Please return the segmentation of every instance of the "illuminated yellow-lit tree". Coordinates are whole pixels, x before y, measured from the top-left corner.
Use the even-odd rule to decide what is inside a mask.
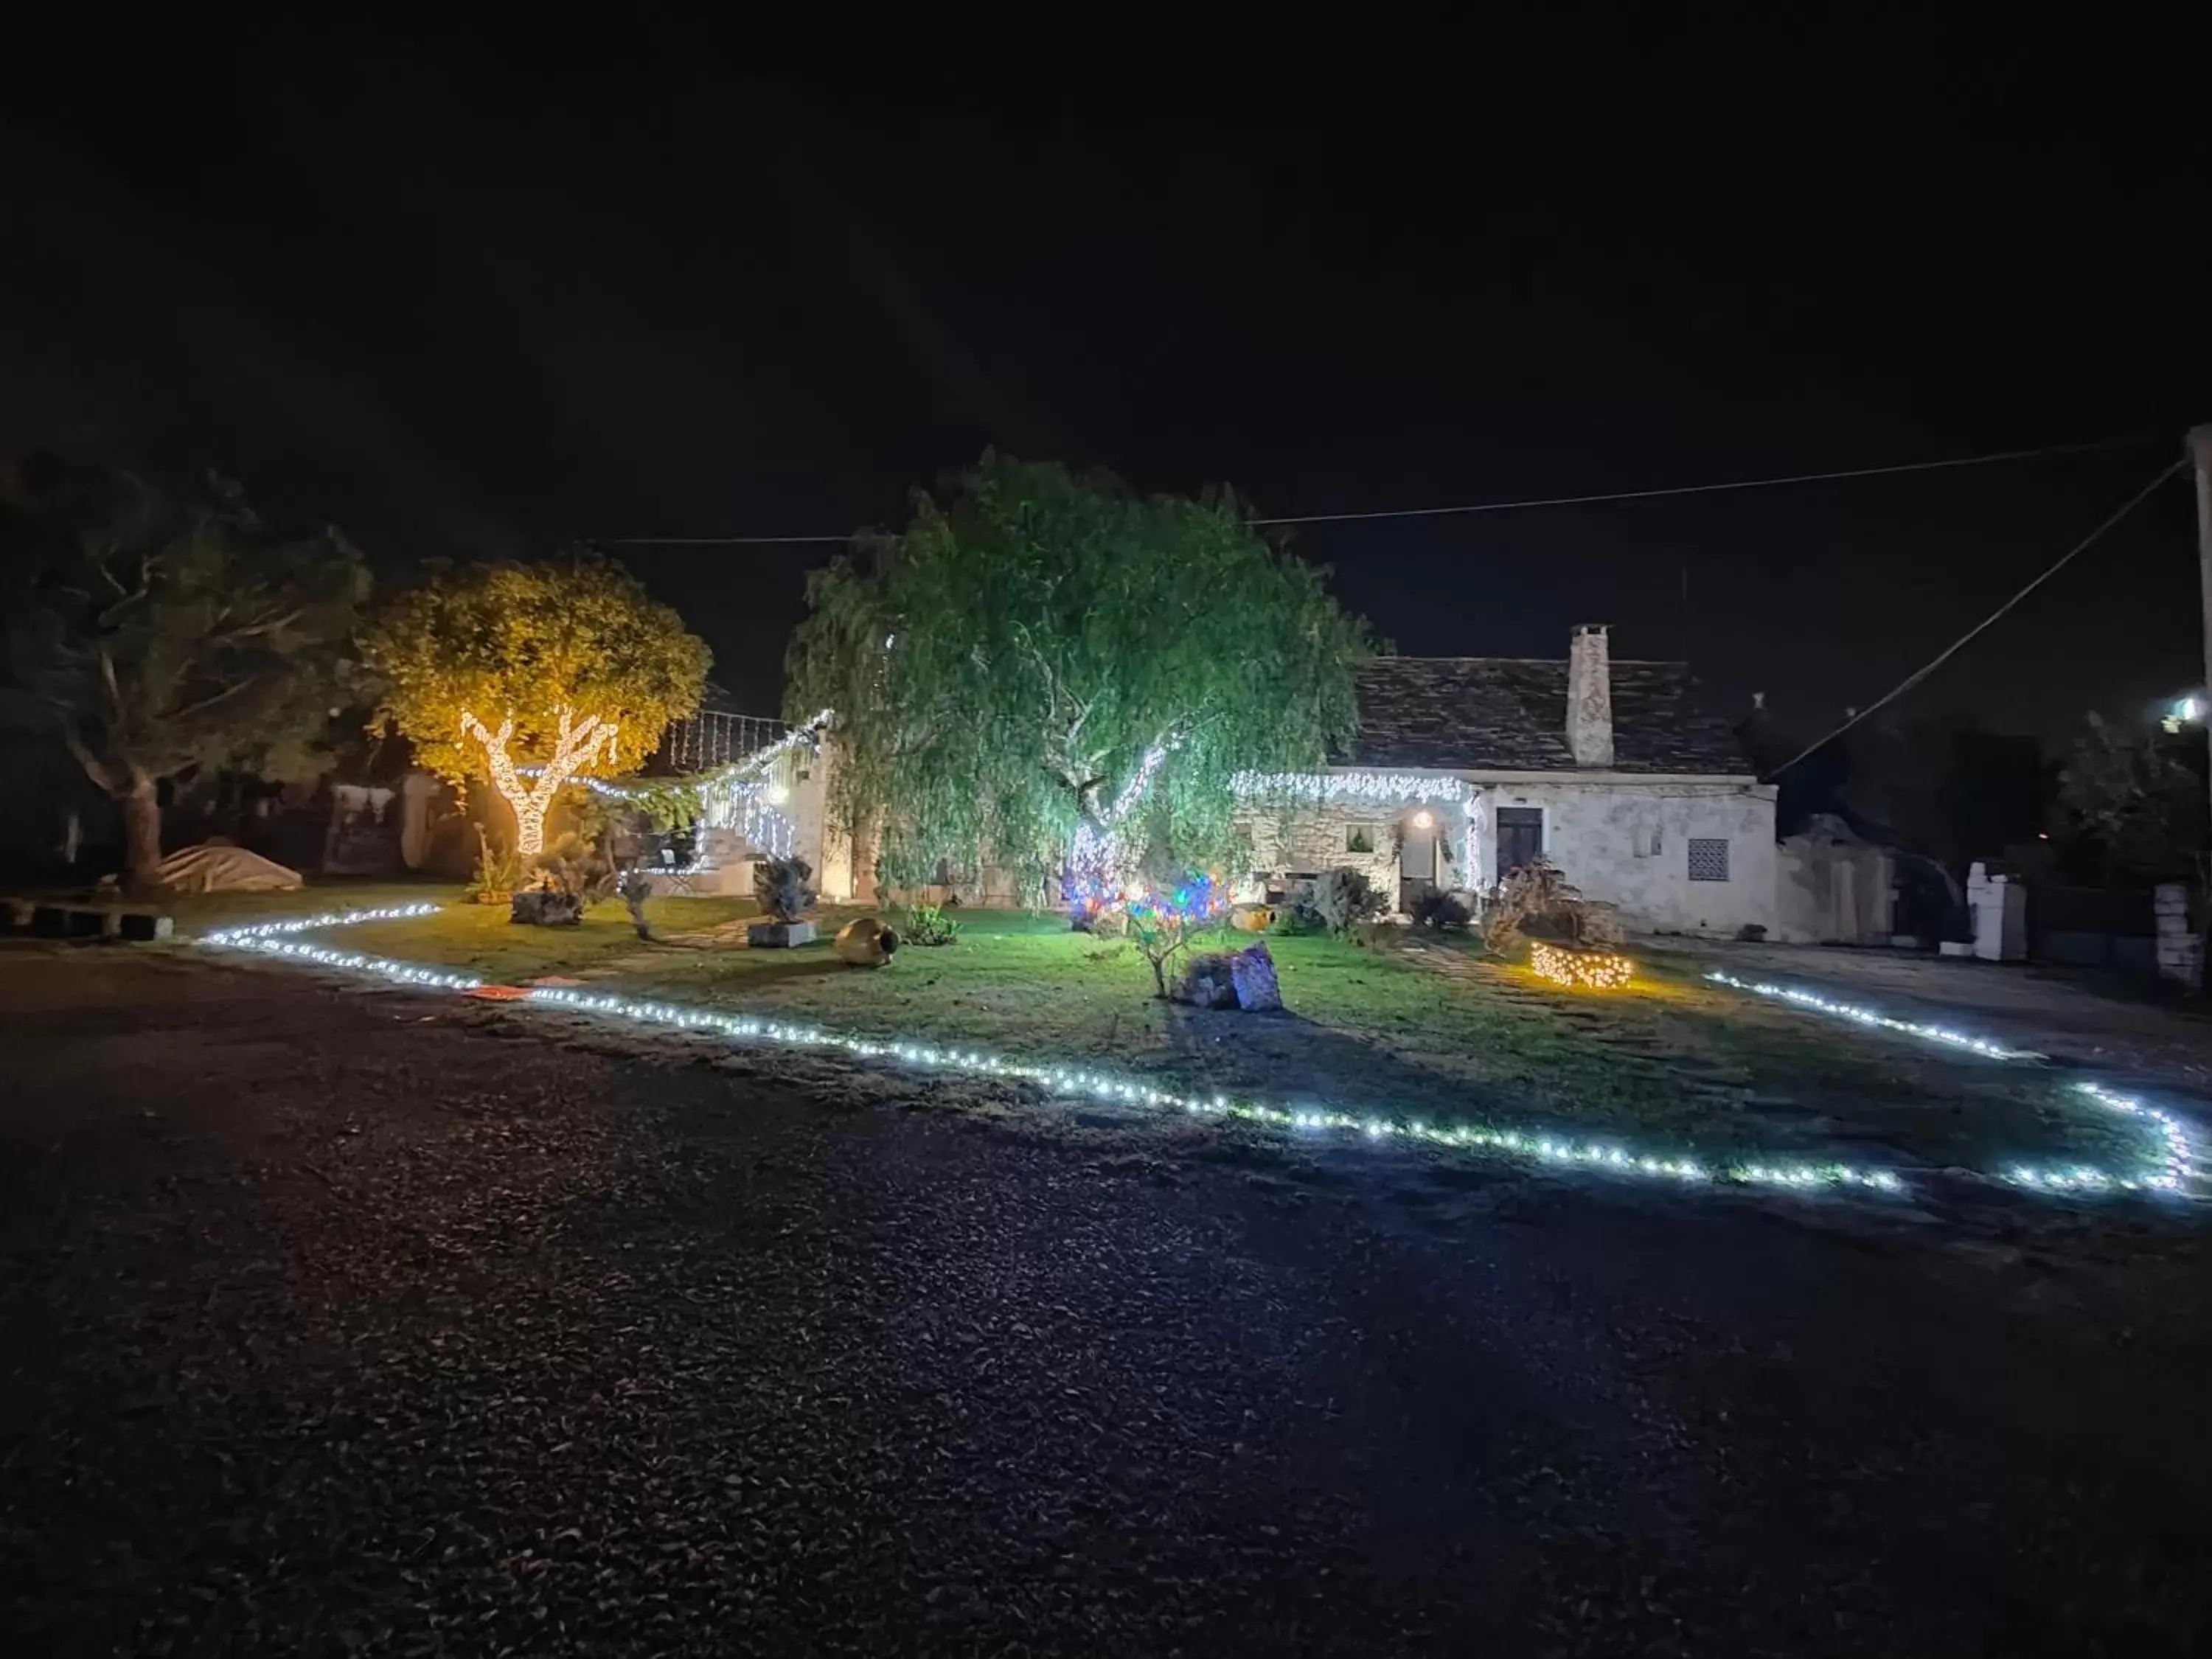
[[[362,643],[362,657],[380,684],[377,714],[409,737],[422,765],[458,784],[485,777],[516,814],[515,851],[526,859],[543,850],[545,814],[562,787],[575,779],[629,770],[653,750],[667,722],[696,711],[711,658],[708,647],[617,563],[589,554],[542,564],[500,564],[441,570],[386,607]]]

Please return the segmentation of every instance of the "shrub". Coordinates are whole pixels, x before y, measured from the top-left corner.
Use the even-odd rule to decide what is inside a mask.
[[[600,849],[574,832],[562,836],[550,848],[532,860],[532,884],[543,890],[558,891],[575,902],[579,907],[595,903],[613,895],[619,872]]]
[[[1327,925],[1315,904],[1311,884],[1303,884],[1290,892],[1284,901],[1275,908],[1268,932],[1278,936],[1311,935],[1327,931]]]
[[[1571,943],[1583,939],[1587,908],[1578,889],[1566,880],[1560,870],[1540,856],[1506,876],[1489,896],[1484,921],[1485,944],[1491,951],[1503,952],[1522,934]]]
[[[1412,919],[1415,926],[1438,930],[1462,930],[1468,927],[1473,917],[1466,902],[1452,893],[1432,890],[1421,894],[1413,908]]]
[[[899,938],[904,944],[921,946],[940,946],[951,945],[957,941],[961,924],[939,904],[915,903],[907,907]]]
[[[481,852],[468,891],[471,896],[510,894],[520,884],[523,873],[520,858],[512,851],[502,848],[495,849],[481,824],[477,829]]]
[[[1311,901],[1314,908],[1330,933],[1341,937],[1351,934],[1359,924],[1382,914],[1384,901],[1363,871],[1349,866],[1340,866],[1325,872],[1314,884]]]
[[[1156,996],[1165,1000],[1170,995],[1165,970],[1176,956],[1189,948],[1198,933],[1218,923],[1227,912],[1227,901],[1207,875],[1194,876],[1171,890],[1158,887],[1127,905],[1127,934],[1153,970]]]
[[[754,873],[755,896],[765,917],[775,922],[788,923],[799,920],[816,902],[818,895],[807,884],[812,874],[811,864],[796,856],[787,858],[763,858],[757,862]]]

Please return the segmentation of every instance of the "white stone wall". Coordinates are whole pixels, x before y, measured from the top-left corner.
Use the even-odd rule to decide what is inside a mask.
[[[1776,915],[1769,936],[1779,941],[1793,943],[1887,943],[1894,930],[1893,918],[1895,860],[1887,849],[1808,833],[1792,837],[1777,847]]]
[[[1441,889],[1463,891],[1473,885],[1467,867],[1467,823],[1460,805],[1447,800],[1414,803],[1339,801],[1285,811],[1272,807],[1241,813],[1239,821],[1251,842],[1251,873],[1318,872],[1339,867],[1358,867],[1395,905],[1400,884],[1399,830],[1420,811],[1429,811],[1440,843],[1435,880]],[[1350,843],[1355,828],[1364,832],[1372,849],[1365,854],[1351,850]],[[1443,857],[1443,848],[1449,847],[1451,857]]]
[[[774,775],[778,785],[788,793],[780,809],[793,820],[793,853],[808,862],[816,873],[817,889],[828,897],[842,898],[850,891],[849,855],[842,880],[835,890],[820,880],[829,867],[828,799],[830,766],[825,751],[811,751],[803,745],[792,751],[788,761],[780,762]]]
[[[1771,786],[1638,777],[1586,778],[1564,775],[1480,781],[1476,842],[1483,884],[1497,879],[1495,811],[1500,805],[1539,808],[1545,813],[1545,854],[1588,898],[1617,905],[1626,925],[1639,930],[1729,934],[1748,923],[1773,927],[1776,890],[1775,791]],[[1729,844],[1729,880],[1692,882],[1688,876],[1688,842],[1692,837],[1725,839]]]
[[[1395,895],[1398,878],[1397,857],[1392,832],[1396,813],[1387,806],[1333,804],[1285,812],[1262,811],[1243,820],[1252,843],[1252,862],[1255,872],[1322,872],[1341,866],[1361,869],[1379,890]],[[1347,844],[1354,827],[1366,830],[1372,850],[1364,854],[1348,850]]]

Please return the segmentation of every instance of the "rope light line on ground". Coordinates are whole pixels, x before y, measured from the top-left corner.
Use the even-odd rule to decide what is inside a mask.
[[[1705,975],[1708,981],[1771,1000],[1779,1000],[1857,1024],[1996,1059],[2041,1060],[2046,1057],[2035,1051],[2010,1048],[1947,1027],[1897,1019],[1862,1006],[1844,1003],[1799,988],[1767,981],[1748,981],[1717,969]]]
[[[2082,442],[2051,445],[1971,456],[1674,486],[1443,506],[1255,517],[1247,522],[1258,527],[1460,516],[1713,494],[1967,468],[2139,446],[2163,440],[2131,436]],[[837,534],[751,535],[697,537],[599,537],[585,538],[599,546],[686,547],[848,544],[862,532]]]
[[[1366,1139],[1474,1153],[1695,1188],[1791,1191],[1862,1189],[1892,1196],[1908,1191],[1894,1170],[1838,1161],[1724,1159],[1568,1135],[1540,1128],[1468,1123],[1431,1124],[1425,1119],[1322,1106],[1295,1108],[1222,1093],[1186,1094],[1139,1078],[1079,1064],[1017,1060],[957,1045],[918,1039],[879,1037],[696,1006],[535,986],[520,993],[524,1002],[648,1026],[705,1033],[741,1043],[841,1054],[920,1070],[1020,1084],[1059,1098],[1084,1098],[1212,1119],[1258,1123],[1294,1131],[1349,1133]],[[319,945],[300,935],[348,925],[422,917],[442,907],[418,904],[245,925],[210,933],[198,942],[210,949],[244,951],[418,988],[457,993],[491,988],[472,975]],[[2179,1190],[2199,1174],[2196,1150],[2179,1118],[2141,1101],[2087,1082],[2076,1087],[2102,1109],[2146,1121],[2157,1137],[2156,1152],[2136,1173],[2085,1164],[2040,1166],[2018,1163],[1977,1173],[2035,1194],[2077,1196]],[[1820,1011],[2002,1059],[2030,1058],[2021,1052],[1837,1005]],[[1771,988],[1714,977],[1765,995]]]

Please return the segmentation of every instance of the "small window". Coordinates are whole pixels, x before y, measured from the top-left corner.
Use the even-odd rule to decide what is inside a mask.
[[[1687,878],[1693,882],[1727,882],[1729,878],[1729,842],[1725,838],[1692,838],[1687,842]]]
[[[1372,854],[1375,849],[1375,827],[1366,824],[1353,824],[1347,828],[1345,850],[1349,854]]]
[[[1657,857],[1662,852],[1662,840],[1660,830],[1656,824],[1644,824],[1637,827],[1632,836],[1632,854],[1638,858]]]
[[[1497,851],[1497,872],[1501,878],[1545,854],[1542,808],[1500,806],[1496,810]]]

